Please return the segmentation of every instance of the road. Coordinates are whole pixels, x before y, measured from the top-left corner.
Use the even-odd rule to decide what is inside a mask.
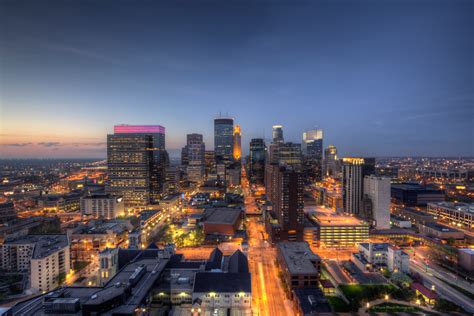
[[[276,255],[276,249],[269,244],[265,239],[266,234],[263,223],[260,216],[249,217],[247,225],[247,230],[249,237],[248,257],[249,263],[249,268],[252,275],[252,287],[253,307],[254,315],[271,316],[295,315],[291,302],[287,299],[278,274],[279,268],[275,265]],[[244,192],[246,210],[255,211],[256,205],[254,198],[250,191],[248,182],[244,170],[242,176],[242,188]]]
[[[248,254],[250,271],[252,275],[253,306],[258,309],[258,315],[266,316],[281,315],[290,315],[294,314],[290,301],[286,299],[285,293],[278,275],[279,269],[275,264],[276,256],[276,249],[263,239],[264,233],[264,229],[263,225],[258,218],[252,217],[248,223],[249,243]]]
[[[338,284],[349,284],[353,283],[349,276],[347,274],[339,265],[337,261],[333,260],[325,260],[324,262],[327,270]]]
[[[460,306],[470,313],[474,313],[474,301],[468,298],[448,285],[444,282],[435,277],[432,270],[426,271],[424,264],[418,261],[412,259],[410,262],[410,271],[418,273],[423,276],[424,281],[430,285],[428,286],[435,285],[435,291],[440,295]]]
[[[446,280],[460,287],[469,292],[474,293],[474,284],[470,283],[441,267],[436,264],[431,259],[431,251],[429,247],[409,247],[413,251],[408,251],[412,260],[421,264],[422,262],[427,264],[426,269],[435,276],[441,279]]]

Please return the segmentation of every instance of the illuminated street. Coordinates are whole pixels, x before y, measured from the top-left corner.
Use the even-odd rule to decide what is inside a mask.
[[[247,229],[249,236],[249,246],[248,255],[250,270],[252,274],[253,308],[255,314],[267,316],[280,315],[290,315],[294,314],[292,309],[291,302],[287,299],[278,274],[278,268],[275,264],[276,258],[276,249],[272,247],[265,239],[266,234],[263,223],[259,217],[250,217],[247,225]],[[245,204],[247,211],[254,212],[256,207],[255,199],[250,194],[248,181],[244,173],[242,177],[242,185],[245,196]]]

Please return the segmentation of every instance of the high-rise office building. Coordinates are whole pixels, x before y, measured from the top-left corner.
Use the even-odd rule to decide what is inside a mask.
[[[350,213],[358,215],[362,212],[362,202],[364,195],[364,190],[363,181],[364,177],[375,173],[375,158],[343,158],[343,170],[342,174],[343,186],[343,205],[344,211]]]
[[[322,176],[322,170],[323,148],[323,133],[322,129],[313,129],[315,130],[310,130],[303,133],[302,147],[303,159],[303,166],[305,175],[311,180],[321,180]]]
[[[283,131],[283,126],[281,125],[273,125],[272,134],[272,143],[282,143],[284,142]]]
[[[330,145],[325,149],[324,166],[324,175],[328,177],[334,177],[338,174],[339,170],[338,166],[337,149],[334,145]]]
[[[205,170],[206,178],[208,178],[210,174],[215,173],[216,171],[216,167],[215,152],[206,150],[205,153]]]
[[[268,188],[271,192],[270,197],[273,207],[272,215],[276,217],[267,219],[267,227],[270,231],[272,242],[287,241],[303,241],[304,218],[303,183],[302,173],[291,166],[270,164],[272,170],[268,184]]]
[[[233,141],[233,156],[234,160],[239,161],[240,161],[241,157],[241,129],[239,124],[236,124],[234,128]]]
[[[364,217],[377,229],[390,229],[390,195],[391,189],[390,178],[386,177],[379,177],[372,175],[364,177],[364,200],[370,200],[369,207],[363,209],[365,214],[361,215]]]
[[[214,120],[214,149],[216,162],[218,161],[231,162],[233,158],[234,140],[234,127],[232,118],[218,118]]]
[[[282,143],[278,144],[277,153],[277,161],[281,164],[290,165],[296,168],[300,167],[302,162],[301,148],[300,144],[289,142],[285,142],[287,143]]]
[[[186,152],[187,161],[187,165],[186,170],[188,181],[193,182],[198,182],[203,180],[205,173],[205,144],[203,141],[203,136],[200,134],[187,134],[187,144],[183,150]]]
[[[251,180],[256,183],[263,184],[264,181],[266,150],[264,139],[258,138],[256,139],[252,139],[250,143],[249,169],[250,177]]]
[[[313,129],[315,130],[310,130],[303,133],[302,150],[304,156],[309,158],[318,160],[322,160],[323,156],[323,129]]]
[[[165,186],[164,190],[165,194],[174,194],[178,192],[179,192],[180,175],[180,171],[178,167],[176,166],[170,166],[165,169]]]
[[[146,206],[147,204],[157,202],[163,190],[165,168],[169,162],[169,158],[165,149],[165,128],[158,125],[116,125],[114,128],[114,134],[107,135],[107,158],[109,181],[106,191],[114,195],[123,196],[126,207],[136,207],[141,208]]]

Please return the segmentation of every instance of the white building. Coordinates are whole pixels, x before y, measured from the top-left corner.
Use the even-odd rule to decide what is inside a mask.
[[[82,216],[92,216],[93,218],[114,219],[120,216],[124,215],[125,208],[124,206],[124,202],[122,197],[116,197],[109,194],[92,194],[94,195],[86,196],[81,198],[80,207],[81,212]]]
[[[386,177],[379,177],[371,175],[372,176],[364,176],[364,194],[371,200],[372,204],[372,216],[373,224],[376,229],[390,229],[390,198],[391,190],[390,178]]]
[[[387,267],[390,272],[398,272],[409,273],[409,255],[400,249],[392,246],[388,243],[359,243],[359,253],[352,253],[351,261],[363,271],[372,271]]]
[[[119,248],[107,248],[99,253],[99,286],[103,286],[117,273],[118,269],[118,254]]]
[[[30,278],[31,289],[35,291],[43,292],[52,290],[60,285],[59,280],[66,277],[71,270],[70,251],[69,241],[67,235],[29,235],[13,240],[6,241],[1,247],[2,259],[2,268],[8,271],[20,271],[29,272]]]
[[[409,255],[402,250],[398,248],[391,246],[388,248],[387,261],[387,267],[390,272],[398,272],[409,273]]]

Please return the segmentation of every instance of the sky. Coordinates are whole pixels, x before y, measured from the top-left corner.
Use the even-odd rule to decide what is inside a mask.
[[[283,124],[286,141],[301,142],[303,131],[318,127],[324,129],[324,146],[334,144],[342,156],[474,156],[474,2],[457,0],[287,1],[201,1],[135,1],[105,0],[89,1],[1,0],[0,5],[0,158],[41,158],[45,157],[78,158],[102,158],[106,156],[106,134],[112,133],[114,124],[157,124],[165,126],[167,147],[173,157],[179,154],[188,133],[203,133],[207,149],[213,149],[213,119],[220,115],[233,117],[241,126],[243,150],[247,152],[250,139],[260,137],[270,140],[272,124]]]

